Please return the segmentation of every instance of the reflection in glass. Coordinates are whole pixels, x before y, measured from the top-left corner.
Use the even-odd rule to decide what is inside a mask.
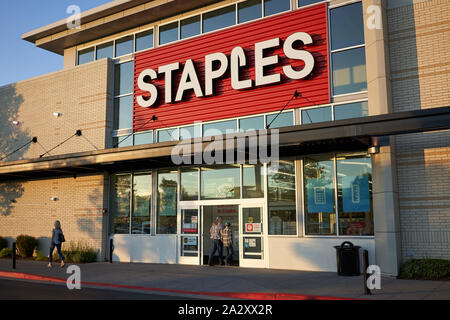
[[[128,36],[115,41],[116,48],[115,51],[115,56],[118,57],[125,55],[130,54],[133,52],[133,36]]]
[[[177,181],[178,175],[176,171],[163,171],[158,174],[158,199],[157,232],[159,234],[177,234],[177,189],[178,185]]]
[[[247,118],[241,119],[239,121],[239,128],[240,132],[246,132],[256,130],[263,130],[264,128],[264,116],[258,116],[256,117]]]
[[[247,0],[249,1],[242,2],[238,4],[238,23],[242,23],[260,18],[262,17],[262,4],[261,0]]]
[[[205,124],[203,126],[203,136],[207,137],[208,136],[213,136],[223,134],[228,134],[233,133],[237,131],[237,121],[235,120],[228,120],[230,121],[213,122],[215,123]]]
[[[278,114],[267,115],[267,119],[266,122],[268,126],[270,123],[270,129],[284,127],[288,126],[292,126],[294,123],[293,112],[285,112],[278,115]]]
[[[319,122],[332,121],[332,114],[331,107],[322,107],[320,108],[309,109],[303,110],[301,111],[302,117],[302,124],[318,123]]]
[[[144,50],[151,48],[153,48],[154,44],[153,30],[149,30],[138,34],[136,34],[135,39],[136,37],[135,44],[135,50],[136,52]]]
[[[335,193],[334,184],[334,163],[333,159],[325,155],[319,156],[304,157],[304,195],[306,223],[306,235],[336,235]]]
[[[115,96],[133,93],[134,91],[134,61],[118,64],[115,65]]]
[[[164,130],[159,130],[158,133],[158,142],[162,142],[177,141],[178,139],[178,129],[168,129]]]
[[[209,12],[203,14],[203,31],[204,33],[231,26],[236,24],[236,15],[235,4],[230,6],[213,11]]]
[[[231,165],[229,166],[223,166],[205,167],[201,168],[201,200],[226,199],[240,199],[240,167],[236,165],[236,166]]]
[[[194,168],[192,169],[182,169],[181,174],[181,201],[198,200],[199,195],[198,184],[198,176],[199,172],[198,169]]]
[[[152,178],[150,174],[143,175],[135,175],[133,178],[133,202],[132,225],[132,234],[150,234],[150,223],[151,205],[152,183]]]
[[[194,17],[189,18],[182,20],[181,20],[180,24],[181,30],[180,28],[180,33],[181,39],[183,39],[197,35],[199,35],[201,30],[200,29],[201,25],[200,24],[200,16],[196,16]]]
[[[366,73],[366,66],[365,47],[338,52],[332,54],[333,66],[333,85],[334,95],[345,94],[367,90]]]
[[[105,44],[99,45],[96,48],[96,60],[102,59],[105,58],[113,58],[113,42],[110,42]]]
[[[112,209],[111,234],[129,234],[130,230],[130,210],[131,174],[125,175],[113,175],[111,183],[112,191]]]
[[[174,22],[167,25],[161,26],[159,28],[159,44],[161,45],[172,42],[178,40],[178,22]]]
[[[337,156],[338,190],[339,226],[339,235],[354,236],[370,236],[374,235],[373,213],[372,194],[372,173],[371,160],[370,156],[356,155],[351,156]]]
[[[149,144],[153,143],[153,131],[148,131],[150,132],[139,133],[134,135],[134,145],[142,145]]]
[[[365,101],[363,102],[359,102],[347,104],[339,105],[335,105],[334,109],[335,111],[335,120],[363,117],[368,116],[368,103],[369,102]]]
[[[290,10],[290,0],[264,0],[264,15],[267,16],[286,11]]]
[[[94,48],[90,48],[88,49],[82,50],[78,52],[78,65],[81,65],[89,62],[94,61],[94,56],[95,52]]]
[[[243,165],[243,198],[264,198],[264,166],[260,164],[258,165]]]
[[[268,166],[268,189],[269,211],[269,234],[274,235],[294,235],[297,233],[296,212],[296,198],[295,194],[296,190],[295,183],[295,161],[284,159],[276,163]]]
[[[330,15],[331,24],[330,31],[331,29],[332,49],[333,50],[364,44],[364,26],[362,5],[361,1],[353,4],[348,5],[332,9]]]
[[[134,96],[130,95],[119,98],[114,99],[114,130],[116,130],[132,128],[133,108],[133,97]],[[132,138],[130,138],[131,143],[132,145]]]

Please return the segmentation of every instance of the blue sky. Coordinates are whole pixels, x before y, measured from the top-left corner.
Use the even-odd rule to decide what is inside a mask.
[[[41,75],[61,69],[63,65],[63,57],[36,47],[30,43],[22,40],[22,34],[70,16],[66,11],[69,5],[77,5],[84,11],[93,8],[111,1],[112,0],[0,0],[0,36],[1,42],[0,49],[0,86]]]

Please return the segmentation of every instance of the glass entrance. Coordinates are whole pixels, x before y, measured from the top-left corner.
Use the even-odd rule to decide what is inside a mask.
[[[198,205],[193,207],[183,207],[181,210],[181,232],[180,241],[181,239],[179,255],[180,253],[180,263],[191,264],[197,265],[199,263],[200,255],[200,246],[201,242],[200,239],[200,217]]]
[[[264,225],[265,225],[264,221],[263,206],[241,206],[240,211],[240,227],[241,235],[239,241],[241,266],[248,267],[265,267],[264,256]]]

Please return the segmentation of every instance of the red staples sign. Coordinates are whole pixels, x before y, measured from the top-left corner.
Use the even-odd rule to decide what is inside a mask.
[[[326,3],[290,12],[221,30],[150,50],[136,55],[135,59],[134,100],[134,131],[143,131],[168,126],[191,124],[197,121],[209,121],[269,112],[279,111],[292,96],[296,89],[303,95],[290,104],[289,108],[330,103],[330,97],[327,12]],[[155,114],[162,122],[146,123]]]

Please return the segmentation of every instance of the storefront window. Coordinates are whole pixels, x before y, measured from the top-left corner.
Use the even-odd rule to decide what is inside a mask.
[[[332,114],[331,107],[323,107],[319,108],[309,109],[303,110],[301,111],[302,119],[302,124],[306,124],[317,123],[321,122],[332,121]]]
[[[325,0],[299,0],[298,2],[298,6],[300,7],[309,5],[320,2],[322,2]]]
[[[184,127],[182,127],[181,126],[179,135],[180,140],[198,138],[202,136],[202,129],[201,125],[197,124],[197,125],[188,126]]]
[[[363,102],[359,102],[347,104],[337,105],[336,104],[334,108],[335,116],[335,120],[339,120],[353,118],[363,117],[368,116],[368,103],[369,102],[365,101]]]
[[[118,57],[125,55],[130,54],[133,52],[133,36],[128,36],[115,41],[115,56]]]
[[[178,129],[165,129],[167,130],[162,130],[158,131],[158,142],[164,142],[173,141],[177,141],[178,139]]]
[[[154,44],[153,30],[149,30],[135,35],[135,50],[136,52],[144,50],[151,48],[153,48]]]
[[[151,206],[152,184],[152,176],[149,174],[144,174],[140,175],[135,175],[133,178],[133,202],[132,225],[132,234],[150,234],[150,224]]]
[[[236,24],[236,11],[235,4],[227,7],[223,8],[203,14],[203,31],[204,33],[228,27]]]
[[[350,47],[358,45],[364,44],[364,25],[362,3],[360,2],[332,9],[330,12],[332,48],[334,50]]]
[[[134,61],[118,64],[115,67],[115,96],[118,96],[128,94],[132,94],[134,91]]]
[[[363,91],[367,90],[366,69],[366,63],[365,50],[364,46],[359,48],[337,52],[332,54],[333,66],[333,89],[334,95],[346,94],[350,93]]]
[[[278,13],[290,10],[290,0],[264,0],[264,14],[265,16],[269,16]]]
[[[270,125],[270,129],[284,127],[289,126],[293,126],[294,122],[293,112],[283,112],[285,113],[267,115],[267,117],[266,121],[267,125]]]
[[[351,156],[337,156],[338,190],[339,226],[339,235],[352,236],[374,236],[372,196],[372,181],[371,158],[368,156],[362,156],[355,155]]]
[[[295,172],[295,160],[280,160],[278,164],[276,165],[271,164],[268,168],[268,180],[269,214],[269,235],[293,235],[297,234],[296,203]]]
[[[157,234],[177,234],[177,191],[178,183],[177,181],[178,175],[176,171],[163,171],[158,174],[158,204],[157,227]]]
[[[111,42],[97,46],[96,53],[96,60],[97,60],[105,58],[113,58],[113,53],[114,49],[113,46],[113,42]]]
[[[240,199],[240,167],[237,165],[231,165],[227,166],[201,167],[201,199],[204,200],[229,199]]]
[[[180,21],[180,33],[181,39],[183,39],[197,35],[199,35],[201,30],[200,17],[201,16],[197,16],[189,18]]]
[[[304,157],[304,196],[306,224],[306,235],[336,235],[335,191],[334,175],[334,162],[332,157],[324,155],[318,156]]]
[[[161,26],[159,28],[159,44],[162,45],[168,43],[173,42],[178,40],[178,22],[176,22]]]
[[[82,50],[78,52],[78,65],[81,65],[89,62],[94,61],[95,48],[90,48],[88,49]]]
[[[207,137],[208,136],[213,136],[223,134],[228,134],[233,133],[237,131],[237,121],[235,120],[227,120],[229,121],[224,121],[211,123],[203,125],[203,136]]]
[[[245,132],[264,129],[264,116],[258,116],[256,117],[247,118],[241,119],[239,121],[239,128],[240,132]]]
[[[238,23],[242,23],[260,18],[261,18],[262,14],[262,4],[261,0],[247,0],[249,1],[242,2],[238,4]]]
[[[128,95],[130,96],[125,96],[120,98],[116,98],[114,102],[114,129],[118,130],[123,129],[132,128],[132,124],[133,120],[132,118],[133,112],[132,114],[133,104],[133,95]],[[132,144],[132,139],[128,139],[131,141],[130,144]]]
[[[111,234],[129,234],[130,230],[130,212],[131,190],[131,174],[124,175],[112,175],[112,197],[113,201],[112,206]]]
[[[243,198],[264,198],[264,166],[260,164],[258,165],[243,165]]]
[[[128,135],[122,135],[124,136],[120,136],[113,138],[113,143],[114,147],[118,147],[119,148],[124,147],[128,147],[133,146],[133,138]]]
[[[153,143],[153,131],[149,131],[151,132],[147,132],[136,134],[134,136],[134,145],[142,145],[149,144]]]
[[[199,173],[198,169],[194,168],[192,169],[188,168],[186,169],[182,169],[181,174],[181,201],[198,200],[199,196],[198,179],[199,179],[198,175]]]

